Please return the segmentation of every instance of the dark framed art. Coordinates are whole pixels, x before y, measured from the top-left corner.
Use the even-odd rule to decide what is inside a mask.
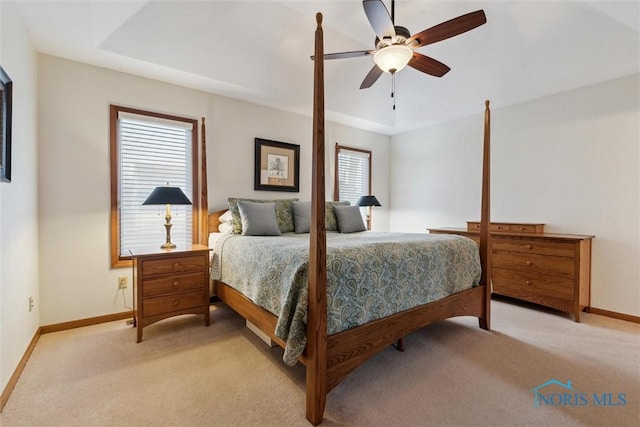
[[[258,138],[255,138],[255,160],[254,183],[254,190],[280,191],[295,192],[299,192],[299,169],[300,149],[299,145],[285,143]]]
[[[11,134],[12,112],[12,81],[1,66],[0,69],[0,130],[1,134],[0,169],[0,181],[11,182]]]

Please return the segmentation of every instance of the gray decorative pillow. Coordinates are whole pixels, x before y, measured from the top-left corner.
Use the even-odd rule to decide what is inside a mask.
[[[347,233],[365,231],[367,230],[362,217],[359,206],[334,206],[334,211],[338,224],[340,233]]]
[[[246,201],[256,203],[275,203],[275,208],[276,216],[281,233],[293,232],[294,228],[293,211],[292,206],[293,202],[298,201],[298,198],[274,200],[251,199],[237,198],[228,198],[229,209],[231,212],[232,218],[233,234],[242,234],[242,222],[238,208],[238,201]]]
[[[325,203],[325,229],[328,231],[338,231],[338,223],[336,217],[334,213],[334,206],[349,206],[351,202],[345,201],[340,202],[336,201],[329,201]]]
[[[257,203],[245,201],[238,201],[238,207],[242,223],[242,235],[259,236],[277,236],[281,235],[280,229],[277,222],[274,203]]]
[[[311,203],[312,202],[293,202],[293,212],[295,228],[295,233],[310,233]]]

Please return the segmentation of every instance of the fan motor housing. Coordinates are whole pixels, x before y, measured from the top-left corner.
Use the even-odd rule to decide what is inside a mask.
[[[406,41],[411,35],[408,29],[404,27],[400,26],[394,26],[396,34],[395,38],[385,38],[381,40],[376,36],[375,43],[376,49],[380,49],[380,48],[395,44],[405,44]]]

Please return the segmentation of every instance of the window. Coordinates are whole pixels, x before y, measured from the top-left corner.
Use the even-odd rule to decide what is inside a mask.
[[[131,266],[130,248],[160,246],[165,238],[164,218],[165,206],[142,206],[143,202],[155,187],[168,184],[181,188],[194,205],[171,205],[172,221],[171,240],[179,245],[196,241],[198,201],[197,194],[198,173],[197,160],[197,120],[110,105],[111,203],[111,267]]]
[[[349,201],[352,206],[356,204],[360,196],[371,194],[371,151],[343,146],[336,144],[336,169],[334,189],[334,199],[340,201]],[[366,222],[366,209],[361,207],[361,212]]]

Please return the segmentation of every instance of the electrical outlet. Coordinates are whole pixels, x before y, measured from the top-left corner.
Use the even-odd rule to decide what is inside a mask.
[[[124,289],[128,287],[128,279],[126,276],[122,276],[118,278],[118,288],[120,289]]]
[[[30,296],[28,300],[29,306],[29,311],[30,313],[33,309],[34,307],[34,302],[33,297]]]

